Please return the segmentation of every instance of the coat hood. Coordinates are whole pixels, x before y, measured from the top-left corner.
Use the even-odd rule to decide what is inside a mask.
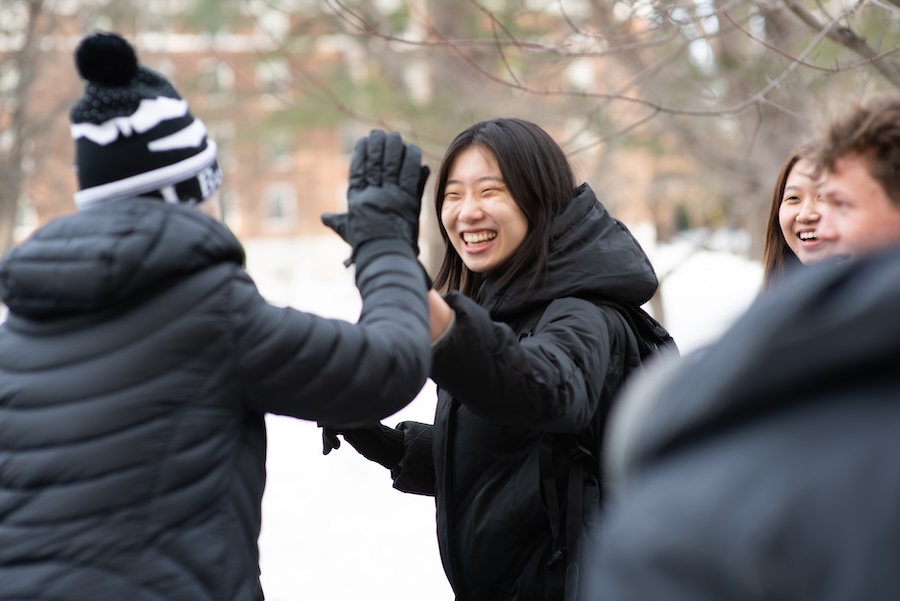
[[[495,277],[489,276],[480,290],[481,302],[497,318],[517,312],[530,305],[545,304],[557,298],[572,296],[597,297],[632,305],[641,305],[650,299],[657,289],[658,281],[651,263],[638,242],[623,223],[612,216],[598,200],[587,183],[575,190],[575,195],[565,208],[552,222],[548,257],[547,272],[539,285],[533,290],[527,289],[535,272],[524,273],[504,288],[498,288]]]
[[[894,328],[900,296],[900,250],[896,250],[855,262],[815,264],[797,272],[758,299],[719,340],[708,347],[685,357],[653,392],[652,410],[635,430],[625,469],[629,472],[683,446],[783,414],[832,402],[849,402],[879,393],[885,402],[892,401],[900,385],[900,372],[895,365],[900,352],[900,338]]]
[[[0,297],[13,315],[34,318],[56,318],[105,310],[139,297],[149,290],[172,283],[213,264],[224,262],[244,263],[244,252],[237,239],[222,225],[194,208],[172,205],[154,199],[130,199],[106,203],[90,209],[58,218],[36,232],[33,237],[9,251],[0,264]]]

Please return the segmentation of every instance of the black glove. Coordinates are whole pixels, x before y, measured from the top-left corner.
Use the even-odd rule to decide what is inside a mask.
[[[337,436],[339,434],[364,457],[389,469],[395,469],[402,460],[404,436],[402,432],[380,424],[377,426],[352,429],[340,429],[328,427],[323,427],[322,435],[323,439],[323,454],[327,455],[334,449],[339,448],[341,443]]]
[[[348,211],[344,213],[327,213],[322,215],[323,223],[338,233],[352,248],[351,257],[345,262],[348,266],[354,262],[359,248],[371,239],[398,238],[407,242],[418,256],[418,233],[422,194],[430,171],[428,167],[421,165],[421,151],[417,145],[405,145],[399,133],[374,130],[368,136],[357,141],[351,161],[348,194]]]

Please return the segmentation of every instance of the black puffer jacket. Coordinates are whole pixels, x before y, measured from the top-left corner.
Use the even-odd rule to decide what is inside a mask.
[[[639,306],[651,297],[658,283],[646,255],[624,226],[610,216],[585,184],[553,224],[547,280],[536,290],[526,290],[533,274],[523,272],[507,289],[499,290],[491,278],[484,283],[480,304],[455,292],[446,297],[457,313],[454,327],[435,349],[432,377],[440,389],[434,426],[410,422],[401,423],[405,447],[402,469],[395,472],[395,487],[405,491],[436,496],[439,546],[445,571],[459,601],[547,600],[562,598],[564,561],[546,567],[552,551],[550,518],[541,493],[540,448],[544,433],[573,433],[591,430],[599,438],[608,409],[625,376],[626,366],[636,361],[636,349],[628,343],[624,324],[613,310],[576,297],[605,298]],[[531,335],[519,342],[523,318],[542,306],[547,306]],[[597,508],[599,491],[596,486],[585,490],[584,511]]]
[[[818,264],[799,271],[757,300],[729,331],[703,352],[648,370],[646,381],[622,398],[622,408],[639,417],[628,422],[618,413],[612,423],[614,435],[625,429],[620,455],[618,492],[608,512],[589,590],[591,599],[693,601],[719,600],[746,601],[893,601],[900,598],[900,578],[896,575],[900,553],[900,385],[898,317],[900,302],[900,250],[857,263]]]
[[[11,312],[0,330],[0,600],[248,601],[257,597],[259,510],[265,482],[265,412],[316,420],[359,422],[391,415],[416,395],[430,368],[429,336],[422,274],[410,246],[398,241],[371,241],[357,254],[357,281],[364,304],[359,326],[266,304],[242,267],[244,253],[236,239],[221,225],[196,210],[143,198],[110,203],[51,222],[0,263],[0,294]]]

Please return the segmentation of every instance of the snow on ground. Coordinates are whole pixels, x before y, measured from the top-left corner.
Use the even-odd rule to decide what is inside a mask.
[[[346,444],[327,456],[322,456],[321,430],[313,423],[269,414],[267,421],[269,439],[267,464],[268,480],[263,503],[263,526],[259,542],[263,587],[268,601],[433,600],[453,600],[452,592],[444,576],[437,548],[433,499],[394,491],[388,470],[365,459]],[[361,306],[351,270],[341,264],[349,254],[349,247],[337,238],[271,244],[246,242],[248,269],[266,299],[324,316],[355,321]],[[433,384],[429,382],[414,402],[385,422],[391,426],[402,420],[432,421],[436,400]]]
[[[269,415],[268,483],[263,502],[263,525],[260,541],[262,579],[267,601],[374,601],[382,599],[396,601],[452,601],[453,596],[442,570],[437,547],[433,499],[394,491],[387,470],[363,458],[347,445],[323,457],[320,430],[313,423]],[[687,238],[666,246],[644,245],[661,279],[666,324],[684,354],[714,339],[741,313],[757,294],[762,276],[761,266],[732,252],[733,237],[706,241],[714,250],[692,251],[695,241]],[[348,247],[335,237],[272,244],[245,240],[249,269],[264,296],[276,304],[286,304],[328,317],[356,320],[360,308],[351,270],[344,269],[341,262],[348,254]],[[435,389],[430,382],[406,409],[384,421],[390,426],[407,419],[431,423],[435,406]]]

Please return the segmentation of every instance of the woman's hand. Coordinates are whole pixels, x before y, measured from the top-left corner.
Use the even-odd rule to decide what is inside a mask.
[[[438,292],[433,289],[428,291],[427,297],[429,309],[429,318],[432,344],[444,335],[453,321],[454,315],[454,311]]]

